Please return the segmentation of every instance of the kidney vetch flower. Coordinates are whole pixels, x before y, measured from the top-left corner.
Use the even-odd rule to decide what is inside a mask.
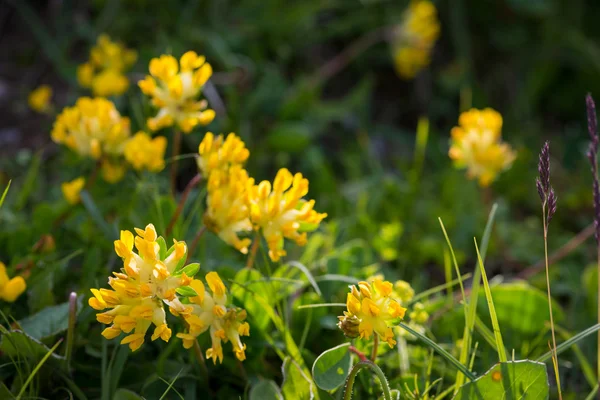
[[[3,300],[7,302],[14,302],[26,289],[26,283],[23,277],[19,276],[13,277],[12,279],[8,276],[5,264],[0,261],[0,300]]]

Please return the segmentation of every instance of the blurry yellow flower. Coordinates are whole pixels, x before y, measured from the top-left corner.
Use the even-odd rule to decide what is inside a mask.
[[[240,336],[249,336],[249,325],[246,321],[246,311],[235,307],[228,306],[227,290],[217,272],[211,272],[206,275],[206,279],[210,292],[206,290],[201,280],[194,280],[189,284],[196,292],[198,296],[190,298],[192,311],[183,316],[189,327],[189,333],[180,333],[176,336],[181,338],[185,348],[189,348],[193,345],[195,338],[206,331],[210,332],[212,347],[207,350],[206,357],[213,360],[216,365],[217,359],[221,364],[223,360],[222,342],[231,342],[236,358],[241,361],[245,360],[245,353],[246,345],[241,342]]]
[[[50,86],[46,85],[41,85],[30,93],[28,99],[28,103],[31,108],[35,111],[42,113],[49,111],[50,107],[50,100],[52,96],[52,90]]]
[[[227,170],[213,170],[208,181],[207,207],[204,216],[204,223],[207,228],[214,232],[224,241],[244,254],[248,253],[248,247],[251,242],[249,238],[239,239],[238,233],[251,232],[253,228],[249,218],[249,206],[247,200],[247,190],[255,182],[238,163]]]
[[[371,283],[363,281],[359,282],[357,286],[350,286],[351,290],[347,297],[347,311],[344,311],[344,315],[338,317],[339,321],[338,325],[348,337],[370,338],[374,332],[392,348],[396,343],[392,329],[389,325],[393,320],[404,317],[406,310],[393,296],[393,286],[391,282],[375,279]]]
[[[189,133],[197,125],[207,125],[215,118],[215,112],[207,107],[207,100],[198,101],[203,87],[212,74],[212,66],[205,62],[205,56],[198,56],[194,51],[187,51],[179,61],[171,55],[162,55],[158,58],[153,58],[149,65],[149,74],[145,79],[137,82],[143,93],[150,97],[153,105],[160,109],[154,118],[148,119],[147,123],[149,128],[154,131],[176,124],[185,133]]]
[[[401,77],[408,79],[414,78],[418,72],[430,63],[430,55],[436,41],[439,36],[440,26],[435,6],[429,0],[413,0],[404,14],[402,22],[396,31],[395,36],[392,42],[393,54],[396,70]]]
[[[101,333],[107,339],[115,338],[123,332],[130,334],[122,340],[120,344],[128,344],[133,352],[143,344],[147,331],[153,323],[155,327],[151,340],[159,339],[169,341],[172,333],[166,322],[166,315],[163,304],[167,305],[171,311],[177,315],[190,313],[192,307],[181,302],[176,295],[177,289],[188,285],[192,282],[192,278],[176,268],[185,261],[187,250],[185,242],[174,241],[172,248],[165,252],[161,251],[156,230],[150,223],[144,230],[135,227],[136,237],[129,231],[121,231],[120,239],[115,241],[115,251],[123,260],[123,267],[120,272],[115,272],[113,277],[109,277],[108,282],[112,289],[90,289],[95,297],[89,298],[89,306],[100,311],[108,308],[108,311],[97,314],[97,321],[110,326]],[[137,252],[133,251],[134,244]]]
[[[14,302],[26,289],[26,283],[23,277],[17,276],[11,279],[8,277],[5,264],[0,261],[0,299],[9,302]]]
[[[205,177],[209,176],[211,172],[217,169],[226,169],[233,165],[242,165],[248,158],[250,154],[244,143],[238,136],[233,133],[228,134],[226,140],[222,134],[215,137],[213,133],[208,132],[202,141],[199,146],[199,156],[197,159],[198,166]]]
[[[108,160],[102,161],[101,170],[102,178],[107,182],[113,184],[118,182],[122,180],[125,174],[126,170],[126,166],[121,162],[113,162]]]
[[[517,155],[508,144],[501,142],[502,116],[493,109],[487,108],[483,110],[472,109],[461,114],[459,118],[459,126],[453,128],[451,132],[451,147],[448,153],[457,168],[467,168],[467,173],[470,178],[477,177],[481,186],[488,186],[501,171],[509,169]]]
[[[152,172],[159,172],[164,168],[165,164],[164,155],[167,144],[167,139],[162,136],[157,137],[153,139],[148,135],[141,131],[133,136],[125,145],[124,154],[126,159],[136,170],[140,171],[146,169]]]
[[[86,181],[84,177],[79,177],[71,181],[62,183],[61,186],[64,198],[66,199],[68,203],[73,205],[79,203],[80,199],[80,191],[84,188]]]
[[[94,76],[92,83],[92,92],[97,96],[107,97],[113,95],[120,95],[126,92],[129,86],[129,82],[126,76],[115,70],[108,69]]]
[[[399,299],[401,304],[407,304],[414,298],[415,292],[411,285],[407,282],[403,280],[397,280],[394,285],[394,290],[395,294]]]
[[[65,145],[81,155],[98,159],[104,155],[119,155],[123,153],[125,143],[130,135],[130,122],[128,118],[121,116],[112,102],[103,98],[93,98],[83,97],[78,99],[74,107],[66,107],[56,119],[51,135],[54,141]]]
[[[134,64],[137,58],[137,52],[126,48],[123,44],[112,41],[106,34],[99,35],[96,45],[91,49],[89,61],[80,65],[77,70],[77,76],[79,84],[85,88],[90,88],[95,96],[104,96],[121,95],[128,89],[129,81],[123,73]]]
[[[269,248],[269,255],[272,261],[278,261],[280,257],[287,255],[284,249],[284,238],[292,240],[301,246],[305,245],[307,239],[306,231],[316,229],[321,221],[328,215],[324,213],[318,213],[313,209],[315,202],[311,200],[307,201],[302,199],[308,192],[309,181],[303,177],[301,173],[293,175],[287,169],[283,168],[278,171],[272,187],[270,181],[263,181],[249,188],[250,216],[255,229],[260,229],[266,240]]]

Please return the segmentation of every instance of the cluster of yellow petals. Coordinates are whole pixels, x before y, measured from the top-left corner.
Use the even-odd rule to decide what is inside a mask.
[[[138,84],[143,93],[150,97],[153,105],[159,109],[157,115],[147,121],[148,127],[153,131],[176,124],[184,133],[188,133],[197,125],[207,125],[215,118],[215,111],[207,108],[207,100],[198,100],[203,87],[212,74],[212,66],[206,62],[204,56],[198,56],[194,51],[187,51],[178,62],[176,58],[170,55],[162,55],[158,58],[154,58],[150,61],[149,68],[150,75],[146,76],[144,80],[139,81]]]
[[[235,307],[228,306],[227,290],[217,272],[211,272],[206,275],[206,279],[210,292],[206,290],[202,281],[194,279],[190,284],[198,296],[190,297],[191,305],[191,311],[182,315],[189,327],[187,333],[178,333],[177,337],[181,338],[185,348],[190,348],[198,336],[207,331],[210,333],[212,345],[206,352],[206,357],[213,360],[216,365],[217,360],[222,364],[223,356],[222,342],[231,342],[236,358],[241,361],[246,359],[245,353],[246,345],[241,342],[240,336],[249,336],[250,327],[246,320],[246,311]]]
[[[440,34],[440,24],[437,15],[437,11],[433,3],[427,0],[413,0],[405,12],[402,23],[398,28],[392,43],[394,62],[398,73],[401,77],[409,79],[414,78],[418,72],[430,63],[430,58],[433,47]]]
[[[222,240],[244,254],[247,254],[251,239],[238,237],[240,233],[252,232],[253,228],[249,218],[249,205],[247,201],[247,194],[249,186],[253,184],[253,179],[249,177],[246,171],[238,163],[227,169],[215,169],[209,176],[207,189],[208,193],[206,210],[204,216],[204,223],[207,228],[218,235]]]
[[[7,273],[6,267],[4,263],[0,262],[0,300],[8,302],[14,302],[26,289],[26,283],[23,277],[19,276],[14,277],[10,279]]]
[[[314,210],[315,200],[306,201],[302,198],[308,193],[309,182],[300,172],[293,175],[289,170],[282,168],[278,172],[272,184],[268,181],[263,181],[256,185],[252,185],[248,191],[248,199],[250,206],[250,219],[256,230],[260,230],[265,238],[269,249],[269,256],[272,261],[277,261],[287,254],[284,248],[284,238],[292,240],[301,246],[305,245],[307,240],[306,230],[313,230],[328,215],[324,213],[319,213]]]
[[[69,204],[74,205],[80,202],[80,191],[84,188],[86,181],[84,177],[79,177],[69,182],[65,182],[61,184],[61,188],[63,195],[65,199]]]
[[[451,144],[449,155],[457,168],[467,168],[467,173],[470,178],[478,178],[480,186],[488,186],[501,171],[509,169],[517,155],[508,144],[501,142],[502,116],[496,111],[490,108],[484,110],[472,109],[461,114],[459,118],[459,126],[453,128],[451,132]]]
[[[52,88],[47,85],[41,85],[30,93],[28,97],[28,103],[31,109],[37,112],[42,113],[47,113],[50,109],[50,102],[52,95]]]
[[[112,102],[103,98],[80,97],[73,107],[67,107],[57,116],[51,135],[52,139],[57,143],[63,144],[81,155],[99,159],[104,156],[117,156],[122,154],[126,143],[130,136],[130,119],[122,117]]]
[[[397,300],[394,295],[394,288],[391,282],[378,279],[374,279],[371,283],[363,281],[359,282],[357,286],[354,285],[350,286],[351,291],[347,296],[347,311],[344,311],[344,315],[338,317],[339,321],[338,325],[348,337],[359,337],[364,339],[368,339],[375,333],[392,348],[396,343],[392,329],[389,325],[395,319],[404,318],[406,310]]]
[[[171,336],[171,331],[166,322],[166,315],[163,303],[176,312],[185,312],[186,307],[176,295],[176,289],[189,285],[193,278],[176,269],[179,263],[185,260],[187,249],[185,242],[175,242],[169,251],[162,255],[156,231],[153,225],[149,223],[144,230],[135,228],[136,236],[130,231],[121,231],[120,239],[114,242],[115,251],[124,261],[120,272],[113,272],[114,276],[109,278],[108,283],[112,289],[90,289],[95,297],[89,298],[89,306],[100,311],[108,308],[108,311],[97,314],[97,321],[110,326],[101,333],[106,339],[113,339],[123,332],[130,334],[121,340],[121,344],[128,344],[132,351],[137,350],[144,342],[147,330],[154,324],[153,341],[159,338],[167,342]],[[133,251],[134,245],[138,253]]]
[[[152,172],[160,172],[165,166],[164,156],[167,144],[167,139],[163,136],[156,137],[153,139],[145,133],[140,131],[133,136],[125,145],[124,154],[125,158],[136,170],[140,171],[145,169]]]
[[[233,133],[228,134],[226,138],[221,134],[216,136],[212,133],[208,131],[199,146],[198,151],[199,155],[197,159],[197,163],[199,168],[205,177],[209,178],[212,172],[216,170],[226,170],[233,165],[243,165],[247,160],[250,154],[244,143],[238,136]]]
[[[91,49],[89,60],[85,63],[80,65],[77,70],[77,76],[79,84],[85,88],[90,88],[95,96],[104,96],[120,95],[127,91],[130,82],[124,73],[134,64],[137,59],[137,53],[133,50],[127,49],[123,44],[111,41],[108,35],[103,34],[98,37],[96,45]]]

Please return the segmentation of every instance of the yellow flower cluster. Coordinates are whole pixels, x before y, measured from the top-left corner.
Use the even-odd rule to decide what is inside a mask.
[[[50,109],[50,100],[52,96],[52,88],[47,85],[41,85],[30,93],[28,97],[28,103],[31,109],[37,112],[42,113],[47,113]]]
[[[206,275],[206,280],[211,292],[206,290],[202,280],[193,280],[190,285],[198,295],[190,298],[192,311],[182,315],[189,328],[187,333],[178,333],[177,337],[181,338],[185,348],[190,348],[198,336],[206,331],[210,332],[212,347],[207,350],[206,357],[212,359],[214,364],[218,361],[222,363],[223,357],[222,342],[231,342],[236,358],[241,361],[245,360],[245,353],[246,345],[241,342],[240,336],[249,336],[250,325],[245,321],[246,317],[246,311],[235,307],[228,306],[227,290],[219,276],[216,272],[211,272]]]
[[[137,83],[143,93],[151,97],[153,106],[160,108],[156,116],[147,120],[148,128],[153,131],[176,124],[185,133],[189,133],[197,125],[207,125],[215,118],[215,112],[207,107],[207,100],[198,100],[203,87],[212,74],[212,68],[210,64],[205,62],[205,56],[198,56],[194,51],[188,51],[179,60],[169,55],[163,55],[150,61],[149,68],[150,75]]]
[[[246,312],[233,308],[226,308],[226,289],[216,273],[209,273],[206,278],[213,295],[205,292],[202,282],[193,278],[199,267],[198,263],[185,266],[187,250],[185,242],[174,241],[173,246],[167,250],[163,239],[159,237],[153,225],[149,223],[144,230],[135,228],[136,236],[130,231],[121,231],[120,239],[115,241],[115,251],[124,261],[120,272],[114,272],[108,281],[112,289],[91,289],[94,296],[89,299],[89,305],[97,311],[109,310],[97,314],[98,321],[109,326],[101,333],[105,338],[112,339],[123,333],[129,334],[121,340],[121,344],[127,344],[132,351],[139,349],[144,342],[148,329],[154,324],[152,340],[161,339],[167,343],[173,334],[166,321],[165,303],[173,315],[183,317],[190,327],[190,333],[178,336],[184,338],[184,347],[189,348],[198,335],[209,329],[213,338],[212,354],[221,361],[223,357],[220,340],[231,340],[238,358],[243,360],[244,348],[239,339],[239,334],[249,334],[249,325],[243,322]],[[188,298],[181,300],[178,295]],[[192,339],[184,335],[193,335]]]
[[[459,118],[459,126],[453,128],[451,132],[451,144],[449,155],[457,168],[467,168],[467,173],[470,178],[478,178],[480,186],[488,186],[501,171],[509,169],[517,155],[508,144],[501,141],[502,116],[496,111],[490,108],[484,110],[472,109],[461,114]]]
[[[198,165],[203,174],[208,177],[207,209],[204,216],[205,225],[223,240],[245,254],[251,242],[249,238],[240,239],[239,234],[255,230],[261,232],[267,241],[271,260],[276,261],[287,254],[284,249],[284,238],[292,240],[301,246],[306,244],[306,231],[315,230],[327,214],[317,213],[314,209],[314,200],[307,201],[302,199],[308,192],[308,181],[299,173],[293,175],[285,168],[280,169],[272,186],[269,181],[262,181],[257,185],[242,166],[249,156],[249,152],[241,139],[231,132],[226,139],[221,135],[215,136],[208,132],[199,147]]]
[[[352,338],[359,337],[364,339],[368,339],[375,333],[392,348],[396,343],[392,329],[389,325],[393,320],[404,318],[406,308],[402,307],[395,297],[393,291],[394,288],[391,282],[378,279],[373,279],[371,283],[363,281],[358,283],[358,287],[354,285],[350,286],[351,291],[347,296],[347,311],[344,311],[344,315],[338,317],[339,320],[338,325],[345,335]]]
[[[129,81],[124,74],[135,62],[137,58],[137,53],[133,50],[127,49],[123,44],[111,41],[108,35],[103,34],[98,37],[96,46],[91,49],[89,60],[85,63],[80,65],[77,70],[77,76],[79,84],[85,88],[90,88],[95,96],[103,96],[122,95],[129,88]]]
[[[430,63],[430,55],[435,43],[439,36],[440,30],[440,25],[437,15],[437,11],[433,3],[427,0],[414,0],[410,4],[403,17],[403,20],[396,32],[392,42],[394,62],[399,75],[404,78],[411,79],[415,77],[418,72]]]
[[[167,144],[167,140],[164,136],[160,136],[153,139],[150,136],[143,132],[139,132],[134,135],[132,139],[127,142],[125,146],[124,153],[125,159],[138,171],[145,169],[152,172],[159,172],[164,168],[165,164],[164,155]]]
[[[69,182],[65,182],[61,184],[61,189],[64,197],[69,204],[74,205],[80,202],[80,191],[84,188],[86,181],[84,177],[79,177]]]
[[[5,263],[0,262],[0,300],[8,302],[14,302],[26,289],[26,283],[23,277],[19,276],[14,277],[11,279],[9,279],[6,269]]]

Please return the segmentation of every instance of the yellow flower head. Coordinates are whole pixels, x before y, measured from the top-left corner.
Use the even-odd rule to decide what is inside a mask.
[[[52,88],[47,85],[41,85],[30,93],[28,97],[28,103],[31,109],[38,112],[43,113],[50,111],[50,100],[52,96]]]
[[[220,169],[226,169],[233,165],[243,165],[249,157],[249,150],[245,147],[245,143],[236,135],[233,133],[228,134],[226,140],[222,134],[216,136],[212,133],[208,132],[202,141],[199,146],[199,156],[197,159],[198,166],[203,174],[207,177],[215,170]]]
[[[236,357],[241,361],[245,360],[245,353],[246,345],[241,342],[240,336],[249,336],[249,325],[246,321],[246,311],[235,307],[228,306],[227,290],[218,274],[215,272],[211,272],[206,275],[206,281],[210,290],[206,290],[201,280],[194,280],[190,285],[199,296],[190,298],[192,311],[183,316],[189,327],[189,333],[180,333],[176,336],[181,338],[185,348],[190,348],[198,336],[206,331],[210,332],[212,347],[207,350],[206,357],[213,360],[216,365],[217,360],[222,364],[223,356],[222,342],[231,342]]]
[[[65,108],[57,118],[51,134],[53,141],[63,144],[81,155],[98,159],[104,155],[114,156],[122,154],[127,140],[130,135],[130,122],[128,118],[121,116],[112,102],[103,98],[94,98],[82,97],[77,100],[75,106]]]
[[[5,263],[0,262],[0,300],[3,300],[7,302],[14,302],[26,289],[26,283],[23,277],[19,276],[14,277],[11,279],[9,279],[6,269]]]
[[[439,36],[440,26],[435,6],[429,0],[413,0],[404,14],[402,22],[395,33],[395,37],[392,42],[395,66],[398,73],[401,77],[408,79],[414,78],[418,72],[430,63],[430,55],[436,41]]]
[[[166,138],[162,136],[157,137],[153,139],[148,135],[140,131],[133,136],[125,145],[124,154],[127,161],[138,171],[146,169],[152,172],[159,172],[164,168],[165,164],[164,155],[167,144]]]
[[[95,96],[103,96],[122,95],[128,88],[129,82],[124,73],[127,70],[134,64],[137,59],[137,52],[126,48],[123,44],[111,41],[110,37],[104,34],[98,37],[97,44],[91,49],[89,61],[80,65],[77,70],[77,77],[80,85],[85,88],[90,88]]]
[[[175,242],[169,250],[162,248],[154,226],[150,223],[144,230],[135,228],[136,236],[130,231],[121,231],[120,239],[115,241],[115,251],[123,260],[123,267],[120,272],[115,272],[108,282],[112,289],[90,289],[95,297],[89,298],[89,306],[100,311],[108,308],[108,311],[97,314],[97,321],[111,326],[102,331],[103,336],[108,339],[115,338],[123,332],[130,334],[122,340],[120,344],[128,344],[133,352],[143,344],[147,331],[153,323],[155,327],[152,340],[160,338],[166,342],[171,338],[171,331],[166,322],[166,316],[163,304],[167,304],[172,313],[177,315],[189,313],[192,307],[184,305],[176,295],[179,288],[186,287],[192,282],[192,277],[186,274],[191,266],[183,267],[186,258],[187,248],[185,242]]]
[[[84,177],[79,177],[71,181],[62,183],[61,187],[63,195],[67,202],[72,205],[79,203],[80,199],[80,191],[84,188],[86,181]]]
[[[104,160],[101,166],[101,170],[102,178],[107,182],[113,184],[118,182],[122,180],[125,174],[126,170],[126,165],[122,162],[118,161]]]
[[[278,261],[280,257],[286,255],[284,248],[284,238],[292,240],[301,246],[305,245],[307,238],[306,231],[316,229],[321,221],[328,214],[316,212],[313,208],[315,203],[313,199],[308,201],[302,199],[308,192],[309,181],[299,173],[292,175],[287,169],[283,168],[278,171],[272,186],[269,181],[264,181],[250,187],[248,195],[250,206],[250,217],[255,229],[260,229],[266,240],[269,248],[269,255],[272,261]]]
[[[389,325],[393,320],[404,317],[406,310],[393,296],[393,286],[391,282],[375,279],[371,283],[363,281],[358,283],[358,286],[350,286],[351,290],[347,297],[347,311],[344,311],[344,315],[338,317],[339,321],[338,325],[348,337],[370,338],[374,332],[392,348],[396,343],[392,329]]]
[[[467,173],[470,178],[477,177],[481,186],[488,186],[500,172],[509,168],[517,156],[508,144],[501,142],[502,116],[493,109],[487,108],[483,110],[472,109],[461,114],[459,118],[459,126],[453,128],[451,132],[451,144],[449,155],[457,168],[467,168]]]
[[[215,112],[207,107],[207,100],[197,100],[205,84],[212,74],[212,68],[210,64],[205,62],[205,56],[198,56],[194,51],[188,51],[179,60],[169,55],[162,55],[158,58],[154,58],[150,61],[149,68],[150,75],[137,83],[143,93],[150,97],[153,105],[159,109],[157,115],[147,121],[148,127],[154,131],[177,124],[184,133],[189,133],[197,125],[207,125],[215,118]]]
[[[247,191],[254,181],[238,163],[227,170],[216,169],[210,175],[208,183],[207,207],[204,216],[204,223],[210,230],[214,232],[224,241],[244,254],[248,253],[248,247],[251,242],[249,238],[240,239],[238,234],[244,232],[251,232],[253,228],[249,218],[249,206],[247,200]]]

